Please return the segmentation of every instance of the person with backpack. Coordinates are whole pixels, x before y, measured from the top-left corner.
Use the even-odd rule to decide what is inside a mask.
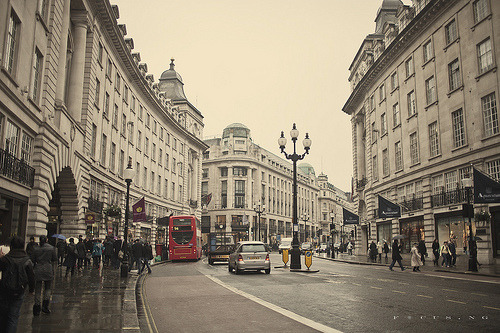
[[[54,265],[58,260],[56,249],[51,245],[47,243],[47,236],[40,236],[39,246],[35,248],[32,258],[32,261],[34,265],[35,283],[35,303],[33,307],[33,312],[34,316],[38,316],[41,311],[48,314],[50,313],[49,307],[52,285],[54,278]],[[41,301],[43,298],[43,304],[41,307]],[[43,294],[41,293],[43,288]]]
[[[0,270],[2,274],[2,278],[0,282],[0,331],[5,332],[16,332],[20,311],[24,298],[26,287],[29,286],[29,292],[33,293],[35,289],[35,280],[32,262],[24,250],[25,240],[15,234],[10,241],[10,251],[6,254],[0,253]]]

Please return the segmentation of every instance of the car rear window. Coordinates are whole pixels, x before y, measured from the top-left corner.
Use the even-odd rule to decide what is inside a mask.
[[[246,245],[242,245],[241,252],[267,252],[264,245],[262,244],[244,244]]]

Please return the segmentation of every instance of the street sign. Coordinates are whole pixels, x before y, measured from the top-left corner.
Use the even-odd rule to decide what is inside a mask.
[[[285,265],[286,266],[289,260],[289,252],[288,254],[289,250],[287,249],[283,249],[282,252],[282,259]]]
[[[305,251],[305,265],[306,265],[308,269],[309,271],[309,269],[312,264],[312,251]]]

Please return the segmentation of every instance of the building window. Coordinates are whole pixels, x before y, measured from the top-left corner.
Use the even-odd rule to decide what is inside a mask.
[[[484,73],[492,68],[493,68],[493,59],[491,45],[491,41],[489,37],[478,45],[477,46],[478,62],[479,70],[479,74],[480,74]]]
[[[477,0],[473,2],[473,6],[474,18],[475,23],[479,22],[488,16],[489,12],[488,7],[488,1],[486,0]]]
[[[379,97],[381,103],[385,98],[385,86],[386,85],[382,84],[379,89]]]
[[[208,168],[204,168],[203,170],[202,168],[202,178],[208,178],[209,173],[209,169]]]
[[[373,180],[378,180],[378,159],[376,155],[374,156],[373,157],[372,167],[373,169]]]
[[[101,42],[99,42],[98,45],[98,57],[97,59],[100,65],[102,66],[103,54],[103,46]]]
[[[460,109],[451,113],[452,117],[453,135],[453,144],[454,148],[456,148],[461,147],[465,145],[465,131],[464,122],[463,111],[464,110]]]
[[[152,143],[152,147],[151,158],[153,161],[156,161],[156,144],[154,143]]]
[[[107,136],[104,134],[102,134],[101,151],[101,159],[100,157],[101,165],[104,166],[105,166],[106,156],[107,140]]]
[[[378,130],[376,128],[376,124],[374,121],[371,126],[372,128],[372,142],[376,142],[377,138],[377,134]]]
[[[381,116],[381,135],[383,135],[387,133],[387,122],[386,113],[383,113]]]
[[[176,158],[172,158],[172,173],[176,173]]]
[[[398,81],[397,72],[394,72],[391,76],[391,81],[390,79],[391,85],[391,90],[395,90],[398,86]]]
[[[457,171],[453,171],[445,173],[444,177],[445,183],[445,190],[446,192],[451,191],[457,189],[458,185],[457,176]]]
[[[121,87],[121,77],[118,72],[118,70],[116,74],[115,88],[119,94]]]
[[[169,154],[167,153],[165,153],[165,168],[168,169],[169,169]]]
[[[144,151],[144,155],[148,156],[149,154],[149,139],[146,135],[145,137],[145,142]]]
[[[148,172],[147,167],[144,167],[143,176],[143,188],[146,189],[147,189],[147,174]]]
[[[106,92],[105,95],[105,102],[103,116],[107,118],[109,114],[110,99],[110,95]]]
[[[116,163],[116,144],[112,142],[111,144],[110,159],[110,168],[111,172],[113,172],[115,171]]]
[[[9,18],[7,40],[5,53],[4,66],[7,71],[11,74],[14,74],[14,70],[17,58],[18,46],[19,31],[20,21],[13,10]]]
[[[492,93],[482,98],[481,99],[481,105],[483,116],[484,128],[485,136],[487,137],[495,134],[499,132],[499,124],[495,93]]]
[[[163,152],[162,148],[159,148],[158,161],[158,165],[161,166],[163,162],[162,163],[163,156]]]
[[[443,175],[438,175],[432,178],[432,193],[434,194],[438,194],[443,192],[444,191],[443,180]]]
[[[445,35],[446,45],[448,45],[455,41],[457,38],[458,37],[457,32],[457,25],[455,19],[452,20],[452,21],[445,26]]]
[[[206,160],[210,158],[210,153],[209,151],[205,151],[204,153],[203,151],[203,159]]]
[[[396,171],[404,169],[403,168],[403,162],[402,151],[401,142],[399,141],[395,143],[395,165]]]
[[[128,99],[129,89],[127,85],[124,85],[124,94],[123,99],[126,104],[128,104]]]
[[[374,110],[375,108],[375,99],[374,94],[370,96],[369,100],[370,106],[370,110]]]
[[[161,195],[161,188],[162,180],[160,175],[158,175],[157,191],[157,194],[160,195]]]
[[[94,102],[97,108],[98,109],[99,109],[100,97],[100,81],[96,78],[95,95],[95,97]]]
[[[136,99],[135,96],[132,96],[131,104],[130,108],[131,112],[135,114]]]
[[[390,171],[389,166],[389,160],[388,151],[389,150],[385,149],[382,151],[383,167],[383,175],[384,177],[389,175]]]
[[[111,59],[108,56],[107,67],[106,74],[109,80],[111,80],[112,74],[112,65],[113,67]]]
[[[160,126],[160,129],[159,138],[162,142],[163,140],[163,134],[164,130],[163,127]]]
[[[92,132],[91,145],[91,149],[90,153],[92,158],[95,158],[96,150],[97,132],[97,127],[94,123],[92,126]]]
[[[21,147],[21,158],[25,163],[30,164],[31,160],[32,152],[33,141],[33,137],[32,137],[25,132],[23,132],[22,142]]]
[[[140,150],[142,138],[142,132],[140,131],[138,131],[137,136],[137,149],[139,149]]]
[[[138,116],[139,120],[142,120],[143,118],[143,110],[144,110],[142,105],[139,105],[139,112]]]
[[[127,122],[127,118],[125,113],[123,113],[122,116],[122,123],[121,134],[125,136],[127,131],[126,132]]]
[[[497,181],[497,182],[500,181],[500,159],[499,159],[489,162],[486,163],[487,171],[488,175]]]
[[[429,130],[429,138],[430,156],[432,157],[436,156],[440,154],[439,145],[439,140],[437,122],[433,122],[428,126]]]
[[[151,117],[149,113],[146,113],[146,125],[145,123],[146,127],[148,127],[149,129],[150,125]]]
[[[221,169],[220,167],[221,177],[227,177],[228,175],[228,168],[226,167],[222,167]]]
[[[430,40],[423,45],[423,59],[424,63],[425,63],[432,59],[433,55],[432,48],[432,41]]]
[[[233,175],[238,176],[246,176],[247,174],[247,168],[243,167],[233,167]]]
[[[19,127],[17,127],[14,123],[9,120],[8,122],[7,120],[7,126],[5,130],[5,150],[7,150],[10,154],[15,156],[16,158],[19,147],[19,134],[20,132]]]
[[[412,91],[407,94],[408,108],[408,117],[411,117],[416,114],[416,108],[415,93],[416,92]]]
[[[428,106],[430,104],[431,104],[436,101],[436,96],[435,81],[434,76],[431,76],[430,78],[425,81],[426,93],[426,98]]]
[[[455,60],[451,62],[448,66],[449,78],[450,91],[452,91],[459,88],[461,84],[460,73],[459,61],[460,60],[456,59]]]
[[[410,77],[414,72],[413,71],[413,58],[411,57],[405,61],[405,70],[406,78]]]
[[[399,104],[397,103],[393,105],[393,117],[394,127],[400,125],[401,121],[399,106]]]
[[[41,53],[37,48],[35,51],[35,54],[33,68],[33,73],[32,94],[32,98],[34,102],[38,102],[39,94],[40,94],[41,74],[43,61],[43,57]]]
[[[119,160],[118,171],[119,176],[123,177],[124,169],[125,157],[125,153],[122,149],[120,152]]]
[[[221,208],[227,208],[227,181],[225,180],[221,182]]]
[[[235,187],[234,208],[244,208],[245,206],[245,181],[241,180],[236,180],[235,183]]]
[[[168,198],[168,181],[169,180],[165,179],[164,186],[164,197],[167,198]]]
[[[172,148],[173,150],[177,150],[177,139],[175,138],[173,138],[172,144]]]
[[[411,164],[414,165],[418,163],[419,161],[419,154],[418,139],[417,132],[415,132],[410,134],[410,152]]]
[[[153,134],[157,134],[157,121],[155,120],[153,120],[153,126],[152,130]]]
[[[113,120],[113,124],[112,124],[117,130],[118,128],[118,115],[119,111],[118,110],[118,105],[116,104],[114,104],[114,109]]]
[[[150,186],[150,188],[149,186],[151,192],[154,192],[155,179],[155,175],[154,171],[151,171]]]

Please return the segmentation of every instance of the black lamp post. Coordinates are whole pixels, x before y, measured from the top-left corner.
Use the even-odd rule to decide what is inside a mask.
[[[332,247],[331,245],[332,251],[331,258],[334,259],[335,259],[335,251],[333,235],[334,229],[335,223],[334,225],[335,213],[333,212],[331,212],[330,215],[332,222],[330,230],[331,234],[331,241]]]
[[[261,215],[265,210],[265,204],[261,204],[261,201],[259,200],[258,204],[254,204],[253,208],[254,210],[258,215],[258,239],[256,240],[260,241],[261,239],[261,231],[260,229]]]
[[[466,178],[462,179],[462,185],[466,188],[467,198],[467,212],[469,228],[469,243],[468,241],[469,254],[468,271],[478,272],[477,257],[477,247],[476,242],[474,238],[472,226],[471,218],[474,212],[473,205],[471,202],[471,195],[473,184],[472,178]]]
[[[135,171],[132,167],[132,160],[129,156],[129,160],[127,168],[124,171],[124,175],[125,181],[127,185],[126,198],[125,218],[124,237],[124,241],[122,245],[122,249],[123,255],[121,266],[121,277],[127,277],[129,269],[128,238],[128,231],[129,209],[129,199],[130,185],[135,175]]]
[[[304,222],[305,236],[305,240],[303,241],[307,242],[308,240],[307,223],[310,219],[309,215],[308,214],[304,214],[302,215],[302,219]]]
[[[301,269],[300,254],[298,236],[299,228],[297,220],[297,161],[304,159],[305,155],[309,153],[312,142],[307,132],[303,143],[305,151],[302,155],[296,154],[296,143],[299,133],[294,122],[291,132],[290,133],[293,144],[293,154],[288,154],[285,152],[285,148],[287,140],[284,136],[284,132],[282,130],[278,143],[282,153],[284,154],[287,159],[292,160],[293,164],[293,210],[292,214],[293,232],[290,269]]]

